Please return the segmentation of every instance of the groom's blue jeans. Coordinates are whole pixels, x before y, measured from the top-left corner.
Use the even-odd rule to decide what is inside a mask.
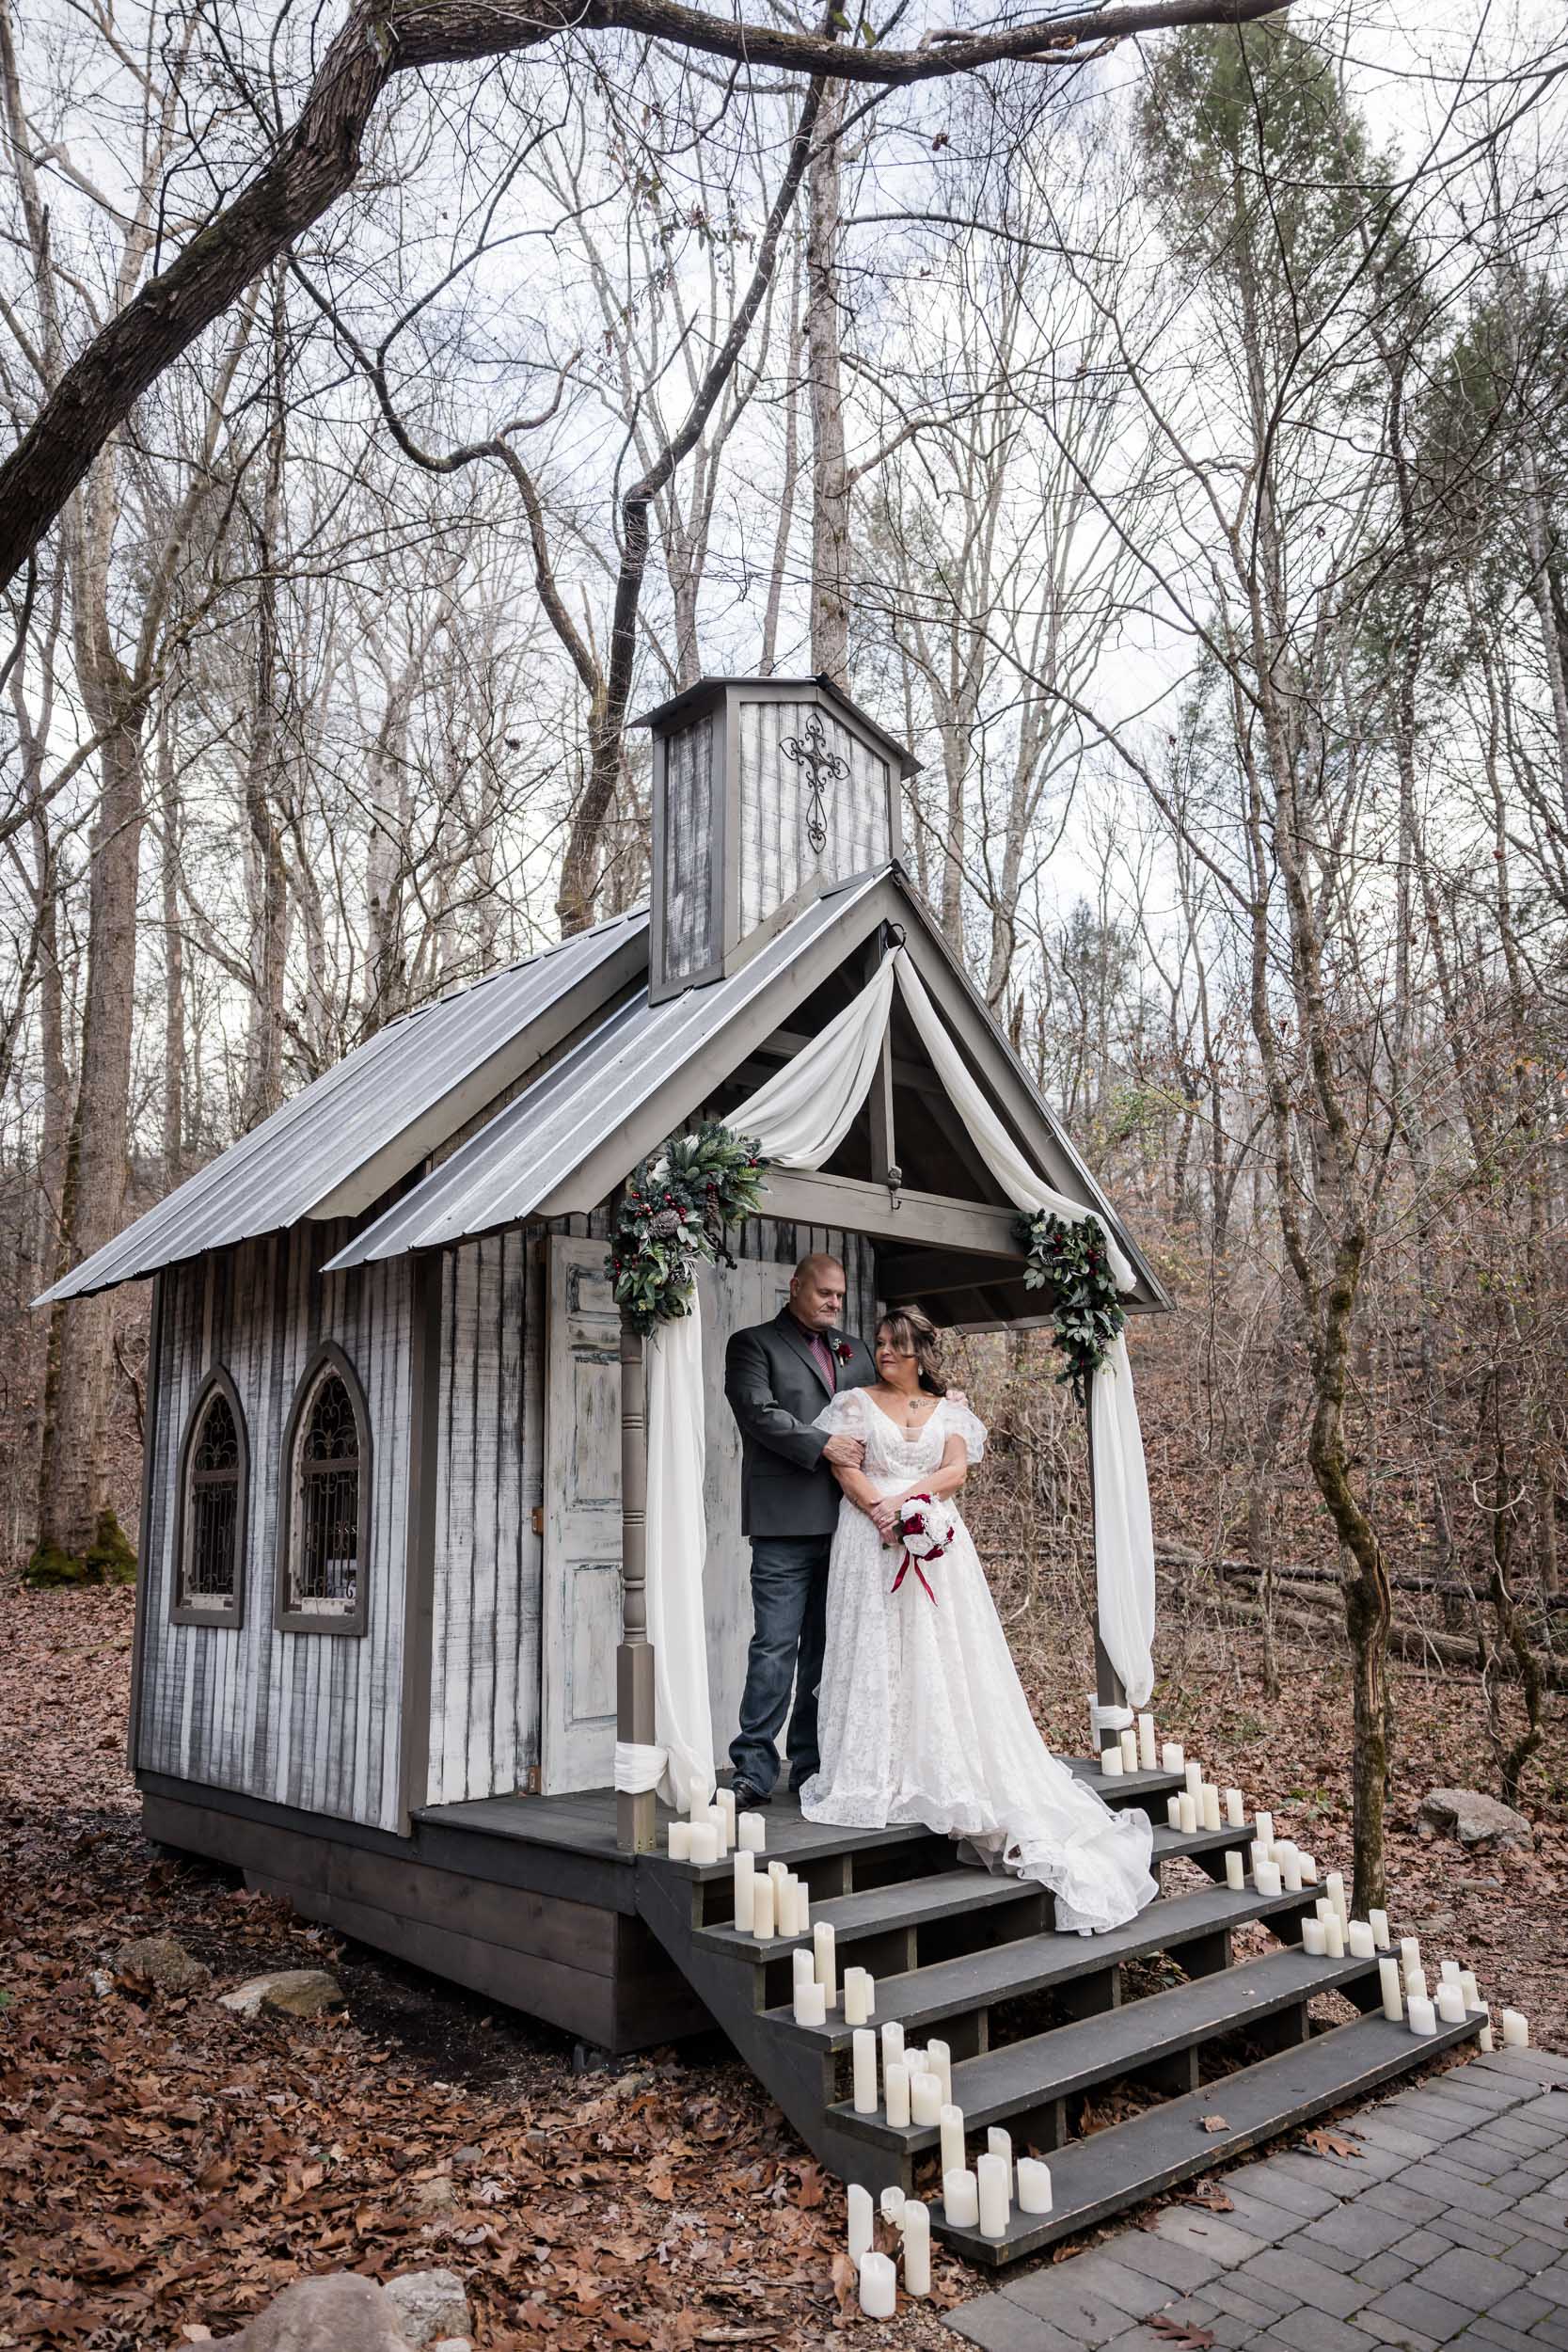
[[[781,1771],[776,1741],[795,1690],[786,1745],[791,1785],[797,1787],[818,1770],[817,1695],[824,1661],[831,1534],[752,1538],[752,1587],[754,1627],[739,1715],[739,1732],[729,1752],[736,1773],[765,1794],[771,1792]]]

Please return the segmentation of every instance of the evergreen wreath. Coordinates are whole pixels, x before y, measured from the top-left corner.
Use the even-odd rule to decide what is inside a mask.
[[[1096,1216],[1070,1223],[1047,1211],[1017,1218],[1014,1232],[1028,1255],[1022,1280],[1028,1289],[1048,1289],[1052,1294],[1053,1337],[1067,1360],[1057,1381],[1069,1384],[1079,1405],[1086,1405],[1089,1377],[1103,1365],[1110,1345],[1125,1327],[1126,1318],[1110,1267],[1105,1234]]]
[[[670,1137],[659,1152],[635,1168],[617,1209],[607,1265],[617,1305],[627,1312],[635,1329],[645,1338],[660,1321],[677,1320],[691,1311],[697,1269],[702,1263],[733,1263],[723,1242],[724,1228],[760,1212],[763,1161],[757,1140],[741,1136],[721,1122],[713,1120]]]

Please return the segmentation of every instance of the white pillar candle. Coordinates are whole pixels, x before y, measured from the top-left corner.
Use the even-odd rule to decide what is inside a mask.
[[[942,2099],[944,2106],[952,2103],[952,2066],[950,2046],[943,2040],[934,2039],[927,2044],[927,2057],[928,2070],[936,2075],[942,2088]]]
[[[1389,1921],[1386,1911],[1374,1908],[1369,1912],[1369,1920],[1376,1947],[1382,1950],[1389,1949],[1390,1943]]]
[[[911,2113],[912,2124],[922,2128],[932,2128],[939,2125],[942,2104],[941,2077],[927,2071],[913,2074],[911,2083]]]
[[[1454,1982],[1443,1981],[1438,1984],[1436,1991],[1436,2010],[1439,2020],[1443,2023],[1452,2025],[1463,2024],[1465,2014],[1464,1995],[1459,1985]]]
[[[874,2239],[874,2216],[873,2201],[869,2190],[860,2184],[850,2184],[847,2190],[847,2250],[851,2261],[859,2264],[872,2248]]]
[[[1013,2192],[1013,2148],[1010,2135],[1004,2127],[992,2126],[988,2131],[988,2153],[1002,2159],[1007,2168],[1009,2200]]]
[[[1402,2022],[1403,2010],[1400,1970],[1397,1960],[1390,1956],[1383,1956],[1378,1962],[1383,2001],[1383,2012],[1386,2020],[1397,2024]]]
[[[1138,1762],[1141,1769],[1150,1771],[1156,1770],[1157,1756],[1154,1718],[1151,1712],[1143,1712],[1137,1718]]]
[[[1338,1871],[1330,1871],[1324,1880],[1325,1891],[1338,1915],[1342,1925],[1348,1923],[1348,1911],[1343,1874]]]
[[[1484,2053],[1491,2053],[1496,2046],[1493,2027],[1489,2016],[1481,2027],[1478,2039],[1478,2047]]]
[[[865,2000],[866,2015],[868,2019],[876,2017],[876,1990],[875,1978],[870,1971],[863,1968],[858,1972],[862,1979]]]
[[[737,1842],[743,1850],[757,1853],[765,1852],[766,1826],[762,1814],[753,1811],[739,1815],[737,1820]]]
[[[768,1862],[768,1874],[772,1881],[776,1890],[783,1885],[789,1875],[787,1865],[781,1859],[775,1858]]]
[[[1161,1754],[1162,1769],[1167,1773],[1180,1773],[1184,1768],[1184,1750],[1180,1742],[1167,1741],[1163,1744]]]
[[[864,1970],[851,1967],[845,1972],[843,1994],[845,2024],[854,2027],[864,2027],[869,2014]]]
[[[728,1841],[732,1846],[736,1842],[736,1835],[737,1818],[734,1789],[727,1786],[721,1786],[716,1791],[715,1802],[725,1811]]]
[[[1399,1948],[1402,1969],[1407,1980],[1411,1971],[1420,1965],[1419,1941],[1414,1937],[1401,1938]]]
[[[1248,1866],[1255,1875],[1259,1865],[1268,1863],[1271,1858],[1268,1850],[1260,1841],[1254,1839],[1249,1845],[1247,1851]]]
[[[1118,1777],[1124,1774],[1124,1763],[1119,1745],[1114,1745],[1101,1751],[1100,1764],[1101,1775],[1107,1777]]]
[[[1042,2214],[1052,2211],[1053,2197],[1050,2169],[1046,2163],[1037,2158],[1020,2156],[1017,2166],[1018,2202],[1022,2213]]]
[[[871,2250],[863,2257],[860,2266],[860,2307],[863,2315],[877,2319],[892,2318],[896,2312],[896,2271],[892,2257]]]
[[[1132,1773],[1138,1770],[1138,1740],[1135,1729],[1129,1727],[1120,1732],[1119,1744],[1124,1772]]]
[[[1461,1976],[1460,1964],[1453,1959],[1444,1959],[1440,1963],[1440,1981],[1459,1985]]]
[[[1187,1759],[1184,1764],[1185,1792],[1196,1800],[1200,1795],[1203,1779],[1202,1764],[1198,1759]]]
[[[719,1860],[724,1859],[727,1853],[731,1822],[729,1815],[721,1804],[715,1804],[709,1806],[707,1818],[715,1832]]]
[[[1338,1912],[1331,1912],[1329,1917],[1323,1922],[1325,1939],[1325,1953],[1328,1958],[1337,1960],[1345,1957],[1345,1930]]]
[[[901,2228],[903,2212],[907,2197],[901,2186],[891,2185],[880,2191],[879,2205],[882,2219],[893,2227]]]
[[[794,2011],[796,2024],[805,2026],[821,2026],[827,2022],[822,1986],[814,1979],[806,1979],[797,1983],[795,1990]]]
[[[774,1933],[775,1915],[775,1888],[771,1878],[758,1875],[753,1882],[752,1931],[754,1939],[760,1942],[771,1941]]]
[[[976,2173],[973,2169],[957,2168],[944,2172],[942,2185],[944,2218],[951,2227],[973,2228],[977,2225],[979,2215]]]
[[[1501,2014],[1503,2048],[1526,2048],[1530,2046],[1529,2024],[1524,2013],[1514,2009],[1504,2008]]]
[[[978,2156],[975,2169],[977,2178],[980,2233],[989,2240],[999,2241],[1006,2235],[1010,2213],[1010,2165],[999,2155],[989,2153]]]
[[[1287,1892],[1297,1893],[1302,1891],[1303,1883],[1300,1865],[1301,1857],[1294,1846],[1288,1846],[1285,1851],[1284,1859],[1279,1866],[1283,1889]]]
[[[837,2005],[838,1998],[835,1933],[832,1923],[818,1921],[813,1929],[816,1979],[823,1987],[826,2006],[831,2009]]]
[[[1282,1892],[1282,1878],[1278,1867],[1271,1862],[1259,1862],[1255,1869],[1254,1876],[1257,1893],[1266,1899],[1277,1898]]]
[[[1255,1815],[1254,1826],[1256,1838],[1267,1849],[1272,1846],[1275,1835],[1274,1820],[1271,1812],[1259,1811]]]
[[[881,2052],[884,2074],[888,2065],[903,2059],[905,2051],[904,2028],[898,2021],[889,2021],[883,2025],[880,2030]]]
[[[1413,2001],[1418,1999],[1427,2000],[1429,1992],[1427,1978],[1424,1969],[1418,1967],[1405,1972],[1405,1982],[1407,1996]]]
[[[951,2172],[963,2169],[965,2152],[963,2112],[957,2105],[947,2104],[942,2106],[939,2120],[940,2127],[941,2170],[944,2179]]]
[[[1349,1924],[1347,1933],[1349,1956],[1363,1959],[1374,1957],[1375,1948],[1372,1930],[1369,1922],[1353,1919]]]
[[[863,2115],[875,2114],[879,2105],[876,2035],[869,2027],[856,2029],[852,2037],[853,2098],[854,2112]]]
[[[884,2065],[884,2092],[887,2123],[892,2127],[907,2129],[911,2122],[911,2101],[909,2070],[901,2058]]]
[[[1481,2011],[1485,2010],[1486,2004],[1479,1993],[1479,1987],[1475,1973],[1470,1969],[1462,1970],[1460,1982],[1466,2008],[1468,2011]]]
[[[1180,1831],[1180,1810],[1181,1801],[1179,1795],[1173,1794],[1167,1798],[1167,1825],[1174,1831]]]
[[[1437,2028],[1436,2015],[1432,2002],[1424,1996],[1412,1994],[1409,2003],[1409,2026],[1412,2033],[1421,2036],[1433,2035]]]
[[[691,1823],[696,1824],[705,1821],[712,1804],[712,1792],[694,1781],[691,1788],[689,1803],[689,1813]]]
[[[1238,1788],[1229,1787],[1225,1792],[1226,1821],[1228,1826],[1239,1828],[1244,1826],[1245,1817],[1243,1793]]]
[[[1180,1827],[1182,1835],[1194,1835],[1196,1831],[1198,1819],[1196,1800],[1190,1792],[1183,1792],[1180,1799]]]
[[[1202,1790],[1202,1825],[1205,1833],[1218,1833],[1222,1827],[1221,1800],[1219,1788],[1215,1784],[1205,1782]]]
[[[1326,1921],[1334,1913],[1334,1905],[1325,1898],[1319,1898],[1315,1904],[1315,1915],[1321,1921]]]
[[[924,2048],[906,2044],[903,2054],[903,2061],[910,2077],[911,2085],[916,2074],[929,2071]]]
[[[669,1855],[672,1860],[690,1861],[691,1824],[687,1820],[675,1820],[671,1822],[669,1832]]]
[[[1304,1918],[1302,1922],[1302,1948],[1308,1956],[1322,1957],[1325,1956],[1326,1947],[1323,1922],[1316,1918]]]
[[[931,2282],[929,2211],[919,2199],[907,2199],[902,2209],[903,2233],[903,2267],[905,2291],[913,2297],[924,2297],[929,2294]]]
[[[794,1915],[794,1932],[798,1935],[805,1935],[812,1931],[810,1914],[809,1889],[803,1880],[796,1878],[793,1884]]]
[[[733,1912],[735,1928],[743,1932],[750,1932],[752,1925],[752,1909],[754,1890],[754,1856],[749,1851],[737,1850],[733,1857],[733,1875],[734,1894]]]
[[[695,1865],[712,1865],[720,1859],[718,1832],[711,1820],[693,1821],[689,1827],[689,1859]]]
[[[1227,1883],[1230,1890],[1240,1893],[1245,1890],[1245,1872],[1243,1856],[1239,1850],[1231,1849],[1226,1854]]]
[[[816,1981],[813,1956],[810,1950],[802,1947],[796,1950],[792,1956],[792,1975],[794,1990],[798,1993],[802,1983],[811,1983]]]
[[[1311,1852],[1303,1851],[1299,1856],[1301,1876],[1304,1886],[1315,1884],[1318,1879],[1317,1864]]]

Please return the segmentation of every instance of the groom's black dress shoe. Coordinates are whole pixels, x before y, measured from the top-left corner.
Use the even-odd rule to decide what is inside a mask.
[[[733,1795],[737,1812],[755,1810],[769,1804],[769,1795],[743,1778],[737,1778],[733,1784]]]

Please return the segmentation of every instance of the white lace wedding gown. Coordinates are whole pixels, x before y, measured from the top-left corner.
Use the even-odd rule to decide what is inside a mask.
[[[974,1544],[959,1517],[949,1551],[925,1566],[934,1603],[912,1572],[892,1592],[902,1549],[884,1547],[872,1520],[846,1498],[842,1504],[831,1559],[825,1661],[818,1712],[821,1769],[801,1789],[801,1813],[814,1821],[863,1828],[913,1821],[970,1842],[990,1868],[1037,1880],[1053,1893],[1057,1928],[1092,1933],[1129,1921],[1158,1891],[1148,1870],[1152,1833],[1146,1814],[1113,1810],[1051,1754],[1036,1727]],[[863,1389],[841,1391],[817,1418],[817,1427],[864,1439],[864,1474],[885,1494],[900,1493],[938,1469],[949,1438],[962,1436],[970,1466],[981,1459],[986,1432],[975,1415],[945,1397],[913,1435],[906,1435]]]

